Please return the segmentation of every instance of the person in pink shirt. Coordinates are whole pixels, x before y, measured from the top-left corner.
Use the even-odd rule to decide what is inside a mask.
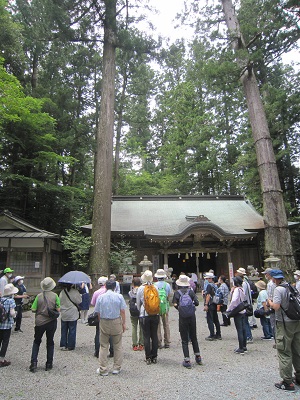
[[[91,304],[93,306],[95,306],[98,298],[102,295],[107,291],[105,286],[106,282],[108,279],[108,277],[102,276],[98,279],[98,285],[101,287],[96,291],[95,291],[92,297]],[[98,324],[96,326],[96,332],[94,341],[95,345],[95,351],[94,355],[95,357],[99,357],[100,343],[100,336],[99,321]]]

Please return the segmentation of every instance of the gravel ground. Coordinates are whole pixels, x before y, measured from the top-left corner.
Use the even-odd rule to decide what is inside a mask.
[[[46,359],[45,338],[40,349],[38,369],[36,373],[29,372],[29,368],[34,329],[34,315],[30,312],[25,312],[22,324],[23,333],[12,333],[7,355],[12,365],[1,369],[0,399],[22,399],[26,400],[49,399],[127,399],[136,400],[147,399],[151,400],[171,398],[172,400],[204,398],[208,400],[220,399],[265,400],[287,399],[292,400],[300,399],[300,389],[293,393],[288,393],[275,388],[274,383],[280,380],[276,352],[272,347],[274,342],[261,341],[262,331],[260,326],[253,331],[254,343],[248,345],[248,353],[243,356],[234,354],[233,350],[237,347],[236,331],[233,325],[222,329],[222,340],[210,342],[204,340],[208,333],[205,315],[200,305],[197,311],[197,324],[198,338],[204,366],[193,365],[190,370],[184,368],[181,364],[183,357],[178,329],[178,312],[172,307],[170,311],[170,325],[172,342],[170,348],[159,350],[158,363],[148,366],[144,361],[144,352],[132,352],[131,347],[131,327],[128,309],[127,310],[127,329],[123,336],[124,362],[120,375],[103,377],[97,375],[98,361],[94,356],[94,338],[95,328],[78,323],[77,334],[77,348],[71,352],[63,352],[59,350],[60,328],[60,320],[55,337],[54,369],[46,372],[44,368]],[[112,360],[109,358],[109,366],[112,367]],[[190,345],[190,351],[192,356],[192,349]]]

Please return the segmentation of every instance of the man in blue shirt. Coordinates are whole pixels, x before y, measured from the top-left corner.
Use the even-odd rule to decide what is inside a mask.
[[[164,313],[160,313],[160,316],[158,328],[158,348],[161,349],[163,348],[162,341],[161,325],[163,325],[164,335],[164,347],[169,349],[170,345],[170,336],[169,317],[168,319],[169,313],[169,297],[171,292],[171,288],[169,284],[164,280],[168,277],[163,269],[158,269],[155,275],[155,276],[158,280],[159,281],[155,283],[155,285],[160,293],[161,289],[165,290],[166,298],[167,302],[166,307],[166,312]]]
[[[116,287],[116,282],[110,279],[106,283],[107,292],[98,298],[95,308],[95,311],[98,315],[100,323],[100,358],[99,356],[100,368],[96,371],[102,376],[108,376],[107,362],[107,358],[109,346],[109,340],[111,335],[114,349],[114,363],[112,373],[115,374],[119,374],[120,372],[123,360],[122,335],[126,329],[126,321],[125,314],[126,304],[122,295],[114,291]]]

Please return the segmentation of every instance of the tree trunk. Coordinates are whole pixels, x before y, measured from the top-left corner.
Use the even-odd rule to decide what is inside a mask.
[[[231,0],[221,0],[226,22],[232,41],[232,46],[236,53],[237,64],[242,68],[241,80],[247,103],[250,122],[254,139],[256,153],[261,186],[263,197],[263,214],[265,226],[265,256],[269,255],[271,252],[282,260],[282,268],[289,272],[293,271],[296,267],[295,260],[293,254],[291,240],[283,198],[282,191],[280,185],[274,152],[265,112],[254,71],[252,65],[248,60],[247,51],[240,29],[239,23]]]
[[[96,137],[95,171],[94,186],[94,195],[92,227],[92,243],[91,260],[90,265],[92,274],[98,273],[102,275],[108,275],[109,271],[108,258],[110,250],[111,224],[111,206],[112,184],[113,146],[114,120],[115,80],[115,58],[116,36],[116,0],[105,0],[104,40],[103,55],[103,61],[102,84],[99,121]]]

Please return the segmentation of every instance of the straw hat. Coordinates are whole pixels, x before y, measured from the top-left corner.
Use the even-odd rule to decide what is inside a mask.
[[[168,277],[167,276],[164,270],[162,269],[158,269],[154,276],[159,279],[164,278]]]
[[[260,280],[260,281],[255,282],[255,286],[260,289],[263,290],[267,289],[266,288],[266,284],[265,282]]]
[[[4,296],[9,296],[15,294],[19,291],[19,289],[15,287],[12,283],[5,285],[4,290]]]
[[[151,271],[150,270],[146,270],[141,277],[141,279],[143,283],[152,282],[153,280],[153,276]]]
[[[41,287],[43,291],[50,291],[55,288],[56,284],[54,280],[50,277],[46,277],[42,282],[41,280]]]
[[[240,267],[236,272],[241,274],[246,275],[247,274],[245,269]]]
[[[186,275],[181,275],[180,274],[179,279],[176,280],[176,284],[177,286],[188,287],[190,286],[190,278]]]

